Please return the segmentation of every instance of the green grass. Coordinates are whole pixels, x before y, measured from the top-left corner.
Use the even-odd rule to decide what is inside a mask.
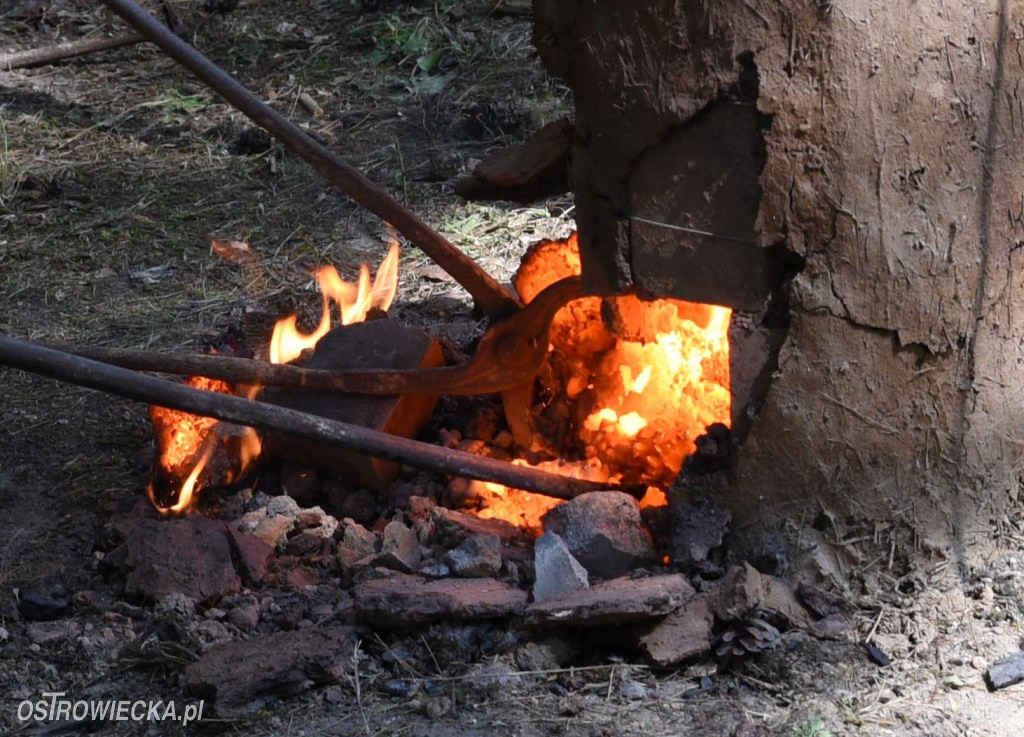
[[[794,726],[793,733],[795,737],[831,737],[831,732],[827,729],[822,721],[820,716],[815,715],[806,722]]]

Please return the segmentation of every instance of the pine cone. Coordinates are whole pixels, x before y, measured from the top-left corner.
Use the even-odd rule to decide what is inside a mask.
[[[720,672],[732,669],[748,656],[773,648],[780,639],[780,631],[763,619],[751,618],[744,621],[732,624],[722,633],[716,642],[715,651],[718,658]]]

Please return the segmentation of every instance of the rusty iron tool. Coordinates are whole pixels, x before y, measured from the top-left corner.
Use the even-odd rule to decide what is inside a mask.
[[[507,316],[521,306],[519,299],[453,244],[429,226],[359,171],[349,165],[325,146],[316,141],[301,128],[264,103],[236,80],[172,32],[132,0],[104,0],[105,4],[176,62],[183,66],[237,109],[274,136],[310,165],[336,188],[358,204],[381,218],[423,251],[467,290],[486,315],[492,320]]]
[[[530,303],[491,325],[484,334],[470,360],[454,366],[409,369],[351,370],[312,370],[290,365],[276,365],[254,360],[211,355],[172,355],[139,350],[61,345],[51,347],[87,358],[141,371],[203,376],[237,383],[382,395],[417,393],[460,396],[501,393],[507,422],[517,443],[527,449],[532,448],[535,435],[531,417],[534,381],[547,357],[550,325],[556,312],[568,302],[583,296],[582,277],[575,276],[563,279],[542,290]]]
[[[556,312],[566,303],[584,295],[581,277],[568,277],[544,289],[526,306],[491,325],[482,337],[473,356],[466,362],[452,366],[410,369],[313,370],[287,364],[277,365],[250,359],[211,355],[179,355],[141,350],[59,344],[50,347],[84,357],[136,370],[183,375],[199,375],[236,383],[379,395],[419,393],[461,396],[511,391],[533,381],[546,359],[550,324]]]
[[[534,468],[391,435],[370,429],[236,396],[203,390],[87,359],[0,335],[0,365],[5,365],[137,400],[266,430],[273,430],[340,446],[370,455],[456,476],[496,482],[515,488],[531,490],[566,500],[589,491],[619,490],[641,498],[645,489],[641,486],[624,486],[611,483],[574,478]]]

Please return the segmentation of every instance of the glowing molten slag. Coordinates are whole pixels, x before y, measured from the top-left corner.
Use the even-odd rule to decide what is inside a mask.
[[[552,357],[548,394],[554,397],[538,424],[549,445],[575,452],[576,461],[562,461],[559,473],[576,474],[586,467],[586,479],[646,485],[649,491],[641,502],[642,508],[667,504],[664,490],[675,480],[686,456],[696,451],[696,441],[712,423],[731,424],[731,405],[728,331],[732,314],[730,308],[671,299],[645,300],[630,295],[604,298],[587,297],[570,302],[555,315],[550,334]],[[527,303],[550,283],[580,273],[580,258],[575,234],[564,241],[543,241],[528,252],[515,279],[516,290]],[[487,483],[479,497],[482,504],[481,516],[494,517],[540,531],[540,516],[554,504],[551,500]]]
[[[363,321],[370,309],[375,307],[385,311],[390,307],[397,289],[397,275],[399,251],[397,242],[393,242],[375,277],[371,283],[369,268],[366,264],[361,266],[358,281],[354,284],[343,280],[332,266],[321,267],[314,273],[322,295],[322,314],[317,328],[311,333],[302,333],[297,326],[297,316],[293,315],[281,320],[276,324],[271,338],[269,351],[271,364],[286,363],[295,359],[305,350],[314,346],[330,330],[332,321],[330,307],[331,301],[338,307],[340,325],[346,325]]]
[[[155,481],[151,481],[147,492],[160,513],[171,515],[187,513],[195,506],[198,487],[234,484],[246,474],[261,453],[261,440],[255,430],[154,405],[149,408],[159,457],[154,468]],[[284,318],[275,325],[269,348],[270,361],[277,364],[292,361],[330,330],[332,323],[330,306],[332,302],[338,307],[340,325],[363,321],[371,308],[388,309],[397,293],[398,243],[393,241],[372,282],[368,266],[362,265],[356,284],[344,281],[333,267],[321,267],[315,274],[323,299],[323,311],[317,328],[308,335],[298,329],[296,315]],[[191,387],[254,398],[261,386],[231,386],[222,381],[199,377],[189,377],[185,383]],[[157,487],[167,485],[178,488],[175,494],[160,493]],[[173,496],[174,502],[168,503],[166,496]]]

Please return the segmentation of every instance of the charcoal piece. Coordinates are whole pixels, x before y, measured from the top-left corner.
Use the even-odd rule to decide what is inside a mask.
[[[419,690],[419,686],[418,682],[404,679],[390,679],[380,682],[380,688],[383,692],[391,696],[407,698],[416,694]]]
[[[68,602],[63,599],[49,597],[35,591],[21,591],[18,600],[17,609],[21,616],[30,621],[53,621],[66,615],[69,608]]]
[[[441,366],[444,361],[439,343],[423,331],[382,319],[335,328],[320,340],[305,367],[311,369],[410,369]],[[395,396],[375,396],[322,391],[268,388],[261,393],[263,401],[402,437],[415,437],[433,412],[439,397],[425,394],[410,394]],[[364,455],[355,451],[277,432],[268,432],[262,447],[266,455],[311,466],[337,476],[350,486],[367,488],[379,493],[387,490],[397,473],[398,464]]]
[[[732,515],[728,508],[706,497],[701,496],[674,510],[672,530],[671,550],[670,554],[674,563],[683,568],[690,569],[708,558],[709,553],[720,546],[732,520]]]
[[[696,452],[687,457],[684,462],[684,468],[687,474],[705,475],[727,470],[731,464],[731,453],[732,449],[731,430],[725,425],[721,423],[714,423],[707,428],[706,433],[698,437],[695,442]]]
[[[187,692],[199,698],[210,699],[215,714],[223,718],[236,718],[253,714],[280,699],[296,695],[315,685],[336,683],[351,670],[351,659],[357,637],[356,630],[350,627],[318,627],[289,632],[276,633],[245,641],[228,642],[214,647],[185,669],[184,684]]]
[[[865,642],[863,645],[869,659],[873,663],[881,667],[885,667],[891,664],[891,660],[887,654],[873,644]]]
[[[988,689],[992,691],[998,690],[1024,682],[1024,652],[1019,652],[995,663],[986,670],[984,677]]]

